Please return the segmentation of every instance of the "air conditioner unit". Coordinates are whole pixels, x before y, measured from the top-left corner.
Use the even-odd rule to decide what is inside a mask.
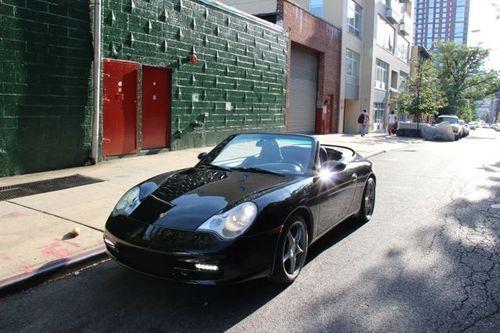
[[[385,83],[380,81],[375,81],[375,88],[382,90],[385,90]]]
[[[391,7],[387,7],[386,10],[385,15],[388,21],[393,24],[397,24],[400,20],[400,16],[395,9]]]
[[[408,25],[404,22],[401,22],[399,25],[399,31],[401,35],[408,36],[409,34],[409,29]]]

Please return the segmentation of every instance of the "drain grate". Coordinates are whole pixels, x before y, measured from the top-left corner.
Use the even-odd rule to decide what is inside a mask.
[[[0,187],[0,201],[3,201],[31,195],[45,193],[86,185],[103,182],[103,180],[84,176],[78,174],[74,175],[40,181],[15,185]]]

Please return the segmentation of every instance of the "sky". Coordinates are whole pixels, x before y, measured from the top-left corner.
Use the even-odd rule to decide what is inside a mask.
[[[469,29],[468,36],[468,46],[480,46],[484,48],[490,49],[490,56],[486,63],[486,67],[491,69],[500,70],[500,0],[471,0],[470,3]]]

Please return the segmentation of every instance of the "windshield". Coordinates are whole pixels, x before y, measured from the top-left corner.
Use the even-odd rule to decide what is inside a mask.
[[[453,124],[458,124],[459,122],[460,121],[456,118],[454,117],[439,117],[438,122],[447,122]]]
[[[234,137],[224,145],[215,149],[208,156],[204,163],[223,168],[254,172],[269,172],[287,175],[301,175],[311,168],[314,158],[314,152],[315,142],[312,138],[282,134],[241,134]]]

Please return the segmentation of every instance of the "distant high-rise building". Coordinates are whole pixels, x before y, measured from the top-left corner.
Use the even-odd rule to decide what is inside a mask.
[[[470,0],[416,0],[414,14],[414,38],[415,44],[422,45],[429,49],[433,49],[433,43],[437,41],[453,41],[458,44],[466,44],[467,40]]]

